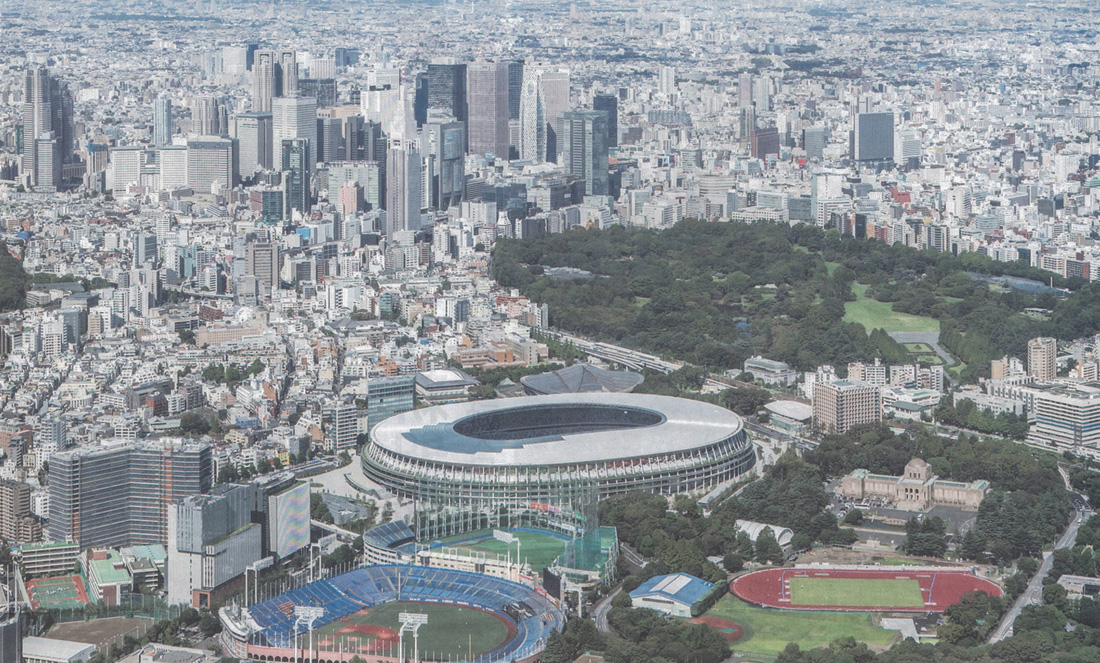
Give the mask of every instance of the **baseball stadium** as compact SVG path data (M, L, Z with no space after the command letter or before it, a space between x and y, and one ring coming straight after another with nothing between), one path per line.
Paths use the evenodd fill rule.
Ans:
M1002 589L996 584L957 567L895 567L887 570L875 567L823 567L822 566L769 569L747 573L734 579L730 586L731 592L746 602L764 607L801 610L913 612L942 612L959 601L964 594L971 591L983 591L992 596L1002 596Z
M709 490L752 469L756 456L738 415L708 403L671 397L639 394L584 393L526 397L438 406L397 415L375 425L362 456L362 470L369 479L400 497L417 500L417 539L440 539L470 531L491 528L532 527L572 535L590 529L595 504L601 499L639 489L665 495Z
M226 653L239 658L273 662L308 660L323 663L346 663L356 657L376 663L393 663L413 659L421 661L464 661L469 663L524 662L537 660L551 633L563 629L566 617L545 595L531 587L495 577L462 571L401 565L362 567L347 573L315 582L245 608L224 608L219 612L223 628L221 640ZM415 630L403 624L419 622Z

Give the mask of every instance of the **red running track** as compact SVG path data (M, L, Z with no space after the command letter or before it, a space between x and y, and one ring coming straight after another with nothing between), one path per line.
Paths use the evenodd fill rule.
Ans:
M965 571L949 571L915 568L900 570L859 570L808 568L776 568L752 572L734 579L730 585L731 592L747 602L767 607L806 610L871 611L904 612L942 612L949 606L958 602L965 593L972 591L983 591L992 596L1002 596L1002 589L994 583ZM828 606L790 605L788 583L791 577L847 578L858 579L915 579L919 582L925 602L925 607L855 606Z

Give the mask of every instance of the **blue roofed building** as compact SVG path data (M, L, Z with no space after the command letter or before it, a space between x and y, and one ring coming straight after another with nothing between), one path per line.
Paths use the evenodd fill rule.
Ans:
M714 584L687 574L677 574L657 576L646 581L630 594L634 607L652 609L661 613L690 619L692 606L703 598L713 588Z

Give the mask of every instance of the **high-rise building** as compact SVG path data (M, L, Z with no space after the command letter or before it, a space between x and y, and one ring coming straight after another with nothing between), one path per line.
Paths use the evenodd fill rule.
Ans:
M670 66L662 66L658 73L658 90L661 94L670 95L676 93L676 71L674 67Z
M358 212L363 210L365 205L363 189L359 184L353 182L349 182L340 186L338 190L338 209L346 216L352 216ZM330 181L330 189L332 185Z
M343 120L339 118L317 118L317 123L318 149L317 163L327 163L342 160L344 154L343 137Z
M433 63L428 65L427 78L427 109L429 115L434 114L452 117L460 121L465 122L468 116L467 101L467 65L463 63Z
M32 512L31 503L31 489L29 485L23 482L7 480L0 480L0 539L9 542L28 542L35 541L41 538L42 530L41 524Z
M468 108L468 137L469 153L479 155L491 153L502 160L508 157L509 137L508 133L509 107L509 65L505 62L491 62L479 61L467 65L466 82L467 86L466 97Z
M157 238L154 233L139 232L134 235L133 260L135 269L141 269L145 267L147 263L156 261L157 257Z
M764 158L768 155L773 154L778 155L780 148L780 139L778 131L776 127L768 127L764 128L757 128L750 133L750 139L751 155L755 158Z
M171 191L188 185L188 148L184 145L167 145L157 149L157 161L160 173L160 189Z
M1100 458L1100 390L1095 383L1059 384L1037 391L1034 397L1034 422L1029 429L1028 444L1050 448L1056 452L1068 452L1095 459Z
M255 277L265 288L268 293L279 288L279 246L270 242L256 242L248 245L246 251L246 275Z
M593 110L563 112L562 161L566 174L581 178L584 182L584 195L608 195L609 176L608 171L608 118L606 112Z
M25 186L47 190L53 190L63 185L62 165L72 162L74 150L73 100L66 84L61 83L43 66L33 66L26 71L24 91L23 128L24 145L22 167Z
M165 444L149 442L126 444L97 449L85 448L59 453L50 457L48 482L50 506L48 537L52 541L77 540L82 548L161 544L167 543L167 523L169 506L189 496L207 492L213 483L213 466L211 448L208 444L196 443Z
M256 51L254 55L254 62L252 68L252 112L270 112L272 108L272 99L279 95L279 81L277 57L273 51Z
M558 143L561 132L561 114L570 108L570 79L568 71L556 71L537 66L525 67L521 106L519 151L521 158L541 162L546 161L557 162L559 151Z
M803 148L808 159L822 159L826 143L825 128L820 126L804 127L803 134Z
M894 114L889 111L879 113L858 113L855 117L854 128L851 134L850 147L851 156L855 161L866 164L883 164L892 163L894 159Z
M413 410L415 406L415 375L405 375L395 377L371 379L367 380L367 412L369 425L372 426L394 415Z
M337 86L335 78L320 79L316 78L303 78L298 80L298 92L297 96L308 97L312 97L316 99L318 108L325 108L335 106L337 101Z
M833 382L815 385L813 399L814 426L820 431L826 434L842 434L857 425L877 422L881 420L881 397L879 388L866 383L847 380L841 380Z
M738 78L738 106L741 108L750 108L753 104L753 82L751 74L747 73L741 73Z
M386 173L386 233L391 239L397 231L420 230L420 219L423 203L422 158L415 142L396 138L392 141L387 152Z
M274 164L273 153L273 127L272 112L249 112L239 114L235 117L234 128L234 133L238 143L238 172L240 176L247 177L260 170L271 170Z
M426 183L429 188L426 198L427 206L443 211L462 202L465 190L465 126L463 122L430 119L421 130L421 138L420 142L428 171L429 179Z
M1040 381L1049 381L1057 376L1057 339L1046 337L1040 337L1029 340L1027 347L1027 371L1028 375Z
M154 101L153 112L154 146L161 147L171 144L174 127L172 115L172 105L171 98L163 94Z
M593 110L607 112L608 122L608 147L616 147L618 144L618 97L613 94L598 94L593 97Z
M281 167L283 174L283 184L285 192L284 211L287 219L291 217L293 210L297 210L303 215L308 214L311 208L310 176L311 150L310 142L304 138L283 140L280 146L281 156Z
M281 49L278 54L278 59L280 82L279 96L288 97L296 97L299 93L299 66L297 62L297 53L292 49Z
M385 206L384 183L385 176L383 167L384 163L373 161L359 161L357 162L337 162L326 166L327 181L329 189L348 184L354 184L361 188L360 194L370 209L381 209Z
M217 136L201 136L187 140L187 176L188 186L198 192L209 193L215 187L222 189L230 189L237 185L239 178L237 174L237 141Z
M172 506L169 513L168 568L167 586L169 603L205 607L211 606L210 596L212 592L241 576L247 567L263 557L263 525L253 517L264 510L263 492L257 484L219 486L207 495L193 495Z
M353 400L332 400L323 408L322 422L324 433L325 447L328 452L334 453L355 448L358 434L358 428L359 412Z
M316 164L317 129L316 100L310 97L278 97L272 100L273 131L272 129L274 154L280 154L283 141L293 139L307 139L309 146L310 158L308 171L312 172Z
M509 120L519 120L520 116L522 89L523 91L524 69L525 67L523 61L508 61L508 114Z
M221 136L228 135L228 120L227 109L222 100L210 95L203 95L192 99L192 133L201 136Z
M122 147L111 148L109 152L113 175L113 189L117 192L122 192L129 184L139 184L141 180L141 171L145 161L145 149L140 146L126 146Z

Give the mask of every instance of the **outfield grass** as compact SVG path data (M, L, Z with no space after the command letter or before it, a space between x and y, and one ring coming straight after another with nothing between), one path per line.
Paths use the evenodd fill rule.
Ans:
M553 562L565 550L566 540L550 534L520 531L511 533L520 541L520 557L530 564L534 572L539 573ZM470 540L453 542L443 541L444 546L485 553L491 556L500 555L503 559L510 549L513 558L517 547L513 544L506 544L492 537L491 531L487 536Z
M365 644L374 638L361 636L342 636L338 634L343 629L357 625L367 625L387 627L396 631L400 630L399 614L403 612L429 615L427 621L419 630L419 650L422 660L429 657L433 660L468 660L472 646L472 656L476 657L497 647L508 639L508 628L502 620L491 614L465 606L397 601L384 604L353 615L346 621L337 621L314 633L315 641L332 637L347 648L361 642ZM412 650L412 636L406 636L406 654L411 658Z
M737 623L744 629L744 636L731 646L734 651L773 656L779 654L789 642L796 642L803 650L825 646L838 639L850 636L858 641L883 648L889 645L895 637L895 632L873 626L869 612L806 612L757 608L749 605L728 594L705 614L728 619Z
M869 334L874 328L882 328L887 332L939 332L940 324L937 319L894 312L891 303L877 301L864 296L866 288L860 288L853 286L857 295L857 301L845 302L845 311L844 322L858 323L863 325Z
M902 607L922 607L924 603L919 583L916 579L833 578L793 577L790 581L791 604L809 606L842 606L853 607L868 606L901 608Z

